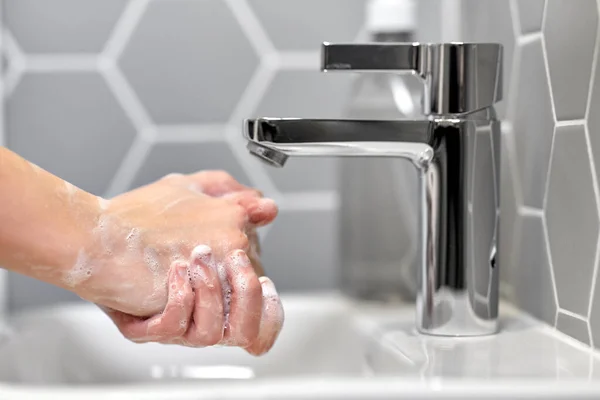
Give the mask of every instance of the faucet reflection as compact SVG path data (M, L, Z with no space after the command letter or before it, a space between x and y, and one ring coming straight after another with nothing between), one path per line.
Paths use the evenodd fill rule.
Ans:
M244 132L250 152L272 166L283 167L289 156L343 156L393 157L411 160L419 175L419 214L420 264L416 322L418 332L435 335L468 336L492 334L498 330L498 267L496 256L499 207L499 171L500 129L493 105L502 99L502 45L477 43L420 44L416 43L334 44L324 43L322 50L322 70L327 71L393 72L415 74L422 79L424 89L423 118L418 120L341 120L286 118L261 118L245 121Z

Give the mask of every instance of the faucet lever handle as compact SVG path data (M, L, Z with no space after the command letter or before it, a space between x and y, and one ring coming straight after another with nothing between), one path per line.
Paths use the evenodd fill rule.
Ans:
M421 68L420 63L423 59L422 52L420 44L406 43L341 44L323 43L322 52L322 71L346 70L370 72L381 72L388 71L420 73Z
M502 45L491 43L445 43L431 44L409 43L375 43L339 44L323 43L321 70L326 71L386 72L411 73L417 75L423 80L425 88L424 111L426 115L449 115L470 113L489 107L502 100Z

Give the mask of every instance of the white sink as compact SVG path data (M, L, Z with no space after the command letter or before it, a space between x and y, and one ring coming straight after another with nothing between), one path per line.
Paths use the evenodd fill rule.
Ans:
M575 399L600 398L600 364L597 354L539 322L506 305L501 306L502 331L497 335L479 338L444 338L423 336L414 333L414 305L386 306L351 302L337 295L283 296L286 319L280 338L270 353L257 359L236 348L216 348L194 349L153 344L135 344L123 339L110 320L93 305L71 305L39 310L18 316L11 321L12 333L7 340L0 340L0 398L120 400L215 399L359 399L417 398L422 399L513 399L523 395L530 399Z
M217 382L239 380L290 377L339 375L358 376L366 372L364 358L365 345L353 321L350 305L338 296L308 297L283 297L286 316L285 327L271 352L261 357L252 357L241 349L225 347L195 349L159 344L136 344L124 339L109 319L94 304L71 305L35 311L17 317L11 323L13 333L8 341L0 343L0 381L20 385L114 385L149 382L179 383L185 381Z

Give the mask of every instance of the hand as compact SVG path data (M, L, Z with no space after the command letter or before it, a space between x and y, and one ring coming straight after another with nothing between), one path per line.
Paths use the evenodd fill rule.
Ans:
M95 280L96 294L90 299L101 304L127 338L138 341L159 341L163 343L180 343L193 346L204 346L221 343L243 347L253 354L260 354L271 347L281 329L283 311L272 282L267 278L258 279L244 251L231 253L232 248L256 253L255 260L259 250L253 251L247 232L255 237L255 227L272 221L278 211L271 200L261 199L260 192L240 185L232 178L219 172L203 172L189 176L171 175L155 183L118 197L111 202L99 225L101 256L113 264L111 280L127 266L125 278L137 275L136 291L122 290L120 296L106 295L115 289L101 280L102 274L89 278ZM165 299L169 287L169 300L163 313L148 319L133 316L147 314L148 305L159 299ZM184 254L193 250L192 243L208 243L197 247L196 251L215 248L216 252L209 251L210 262L200 260L197 254L186 264ZM128 246L119 246L109 240L117 232L129 240ZM222 287L231 293L231 311L221 292ZM186 283L182 277L184 268L191 272L191 282ZM165 265L171 265L167 284ZM146 283L146 290L137 290Z
M234 289L231 293L231 297L223 302L218 269L208 247L202 246L195 250L190 264L185 262L174 262L169 273L169 300L163 313L149 319L139 318L109 309L104 310L111 317L124 336L137 343L152 342L199 347L221 344L241 347L251 354L258 356L268 352L275 342L282 327L284 318L283 308L273 282L267 277L258 278L259 286L255 286L256 278L249 260L242 251L235 251L227 257L223 268ZM192 299L195 290L196 302ZM191 280L187 278L191 270Z

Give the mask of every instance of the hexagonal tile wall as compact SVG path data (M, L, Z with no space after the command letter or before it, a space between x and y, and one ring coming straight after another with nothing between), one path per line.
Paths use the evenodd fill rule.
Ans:
M79 187L101 196L105 191L133 140L136 133L134 128L99 74L91 72L64 72L48 74L26 74L6 104L6 113L7 145L20 155Z
M118 62L127 78L154 120L158 124L185 124L227 122L258 64L258 56L225 2L220 0L195 1L191 0L180 0L173 2L154 1L150 3Z
M585 317L588 313L599 228L599 217L593 185L590 161L588 157L584 125L577 126L562 126L557 128L550 170L547 196L546 217L551 256L560 308Z
M598 7L595 0L578 0L577 7L573 7L573 2L568 0L552 0L547 2L545 22L543 29L548 62L550 79L557 121L583 119L585 115L593 57L596 42L598 23Z

